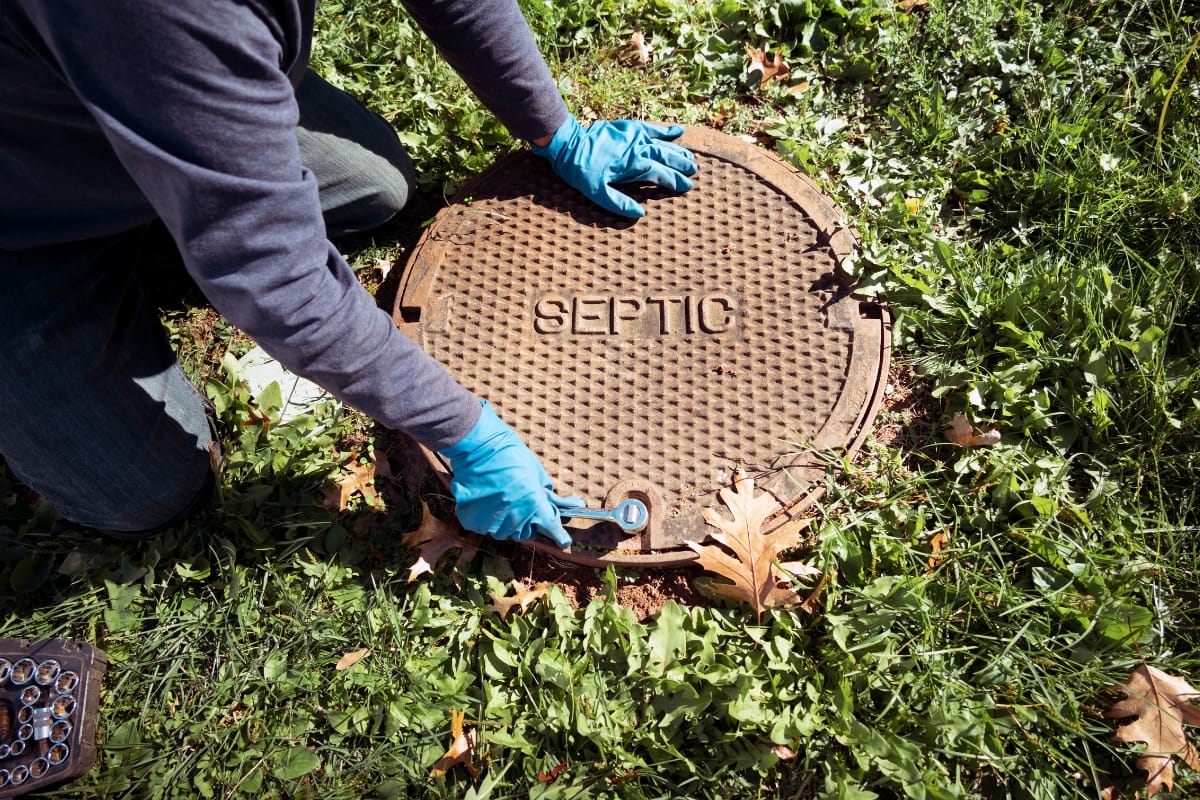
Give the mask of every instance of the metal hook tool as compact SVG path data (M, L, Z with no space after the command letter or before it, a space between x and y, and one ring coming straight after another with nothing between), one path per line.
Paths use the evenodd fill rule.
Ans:
M649 522L649 513L645 504L641 501L633 498L629 498L620 502L614 509L592 509L580 507L568 508L560 508L560 516L567 518L577 518L612 522L628 533L634 533L643 530Z

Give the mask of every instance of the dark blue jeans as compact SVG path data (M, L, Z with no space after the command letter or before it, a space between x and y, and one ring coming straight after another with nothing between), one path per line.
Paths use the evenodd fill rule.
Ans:
M132 267L141 233L133 231L121 236L19 252L0 251L0 454L21 481L41 494L62 517L78 525L121 533L151 532L181 520L201 503L210 483L209 450L212 439L202 400L178 365L154 309L146 303ZM301 113L297 135L304 163L316 176L330 236L366 230L386 222L405 205L415 181L412 164L389 124L310 72L297 92Z

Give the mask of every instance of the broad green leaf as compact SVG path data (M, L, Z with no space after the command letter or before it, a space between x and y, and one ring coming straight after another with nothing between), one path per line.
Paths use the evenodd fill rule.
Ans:
M283 404L282 392L278 382L273 381L261 391L256 399L257 403L264 413L272 417L277 415Z
M10 585L15 592L23 594L33 592L42 586L49 576L55 559L45 555L29 556L21 560L14 565L9 577Z
M315 752L307 747L301 746L293 746L282 752L277 760L274 772L275 777L281 780L296 780L316 770L321 764L320 756Z
M186 580L207 580L211 574L211 568L208 559L204 557L200 557L193 560L189 563L182 562L178 562L175 567L176 572Z
M667 603L659 613L649 637L649 650L646 661L646 666L652 675L660 675L686 653L688 636L685 627L686 618L680 606L672 601Z

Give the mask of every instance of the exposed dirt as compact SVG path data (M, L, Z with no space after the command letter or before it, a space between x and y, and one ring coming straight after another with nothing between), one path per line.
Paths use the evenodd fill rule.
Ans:
M671 600L683 606L704 606L710 602L693 584L692 580L704 573L697 567L642 569L616 568L617 582L617 602L633 611L640 621L652 616ZM557 584L570 600L573 608L584 607L593 599L606 597L603 569L573 563L533 549L517 548L509 558L516 577L529 585L544 581Z
M876 442L904 452L907 456L929 446L931 442L941 441L939 427L939 402L932 396L929 382L918 377L910 366L893 364L889 371L882 405L871 438Z

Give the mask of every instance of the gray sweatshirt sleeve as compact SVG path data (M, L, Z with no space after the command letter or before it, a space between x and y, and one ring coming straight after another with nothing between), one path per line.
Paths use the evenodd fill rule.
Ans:
M515 0L403 0L406 7L446 59L487 107L509 130L515 138L532 140L551 134L567 119L568 110Z
M29 3L24 8L47 50L46 59L93 118L121 164L175 239L189 271L214 306L290 369L309 378L387 426L407 432L436 450L457 442L478 421L478 401L395 327L326 238L314 178L302 165L295 130L299 113L289 76L303 54L288 51L296 32L283 30L276 4L222 0L157 2L58 0L53 3Z

